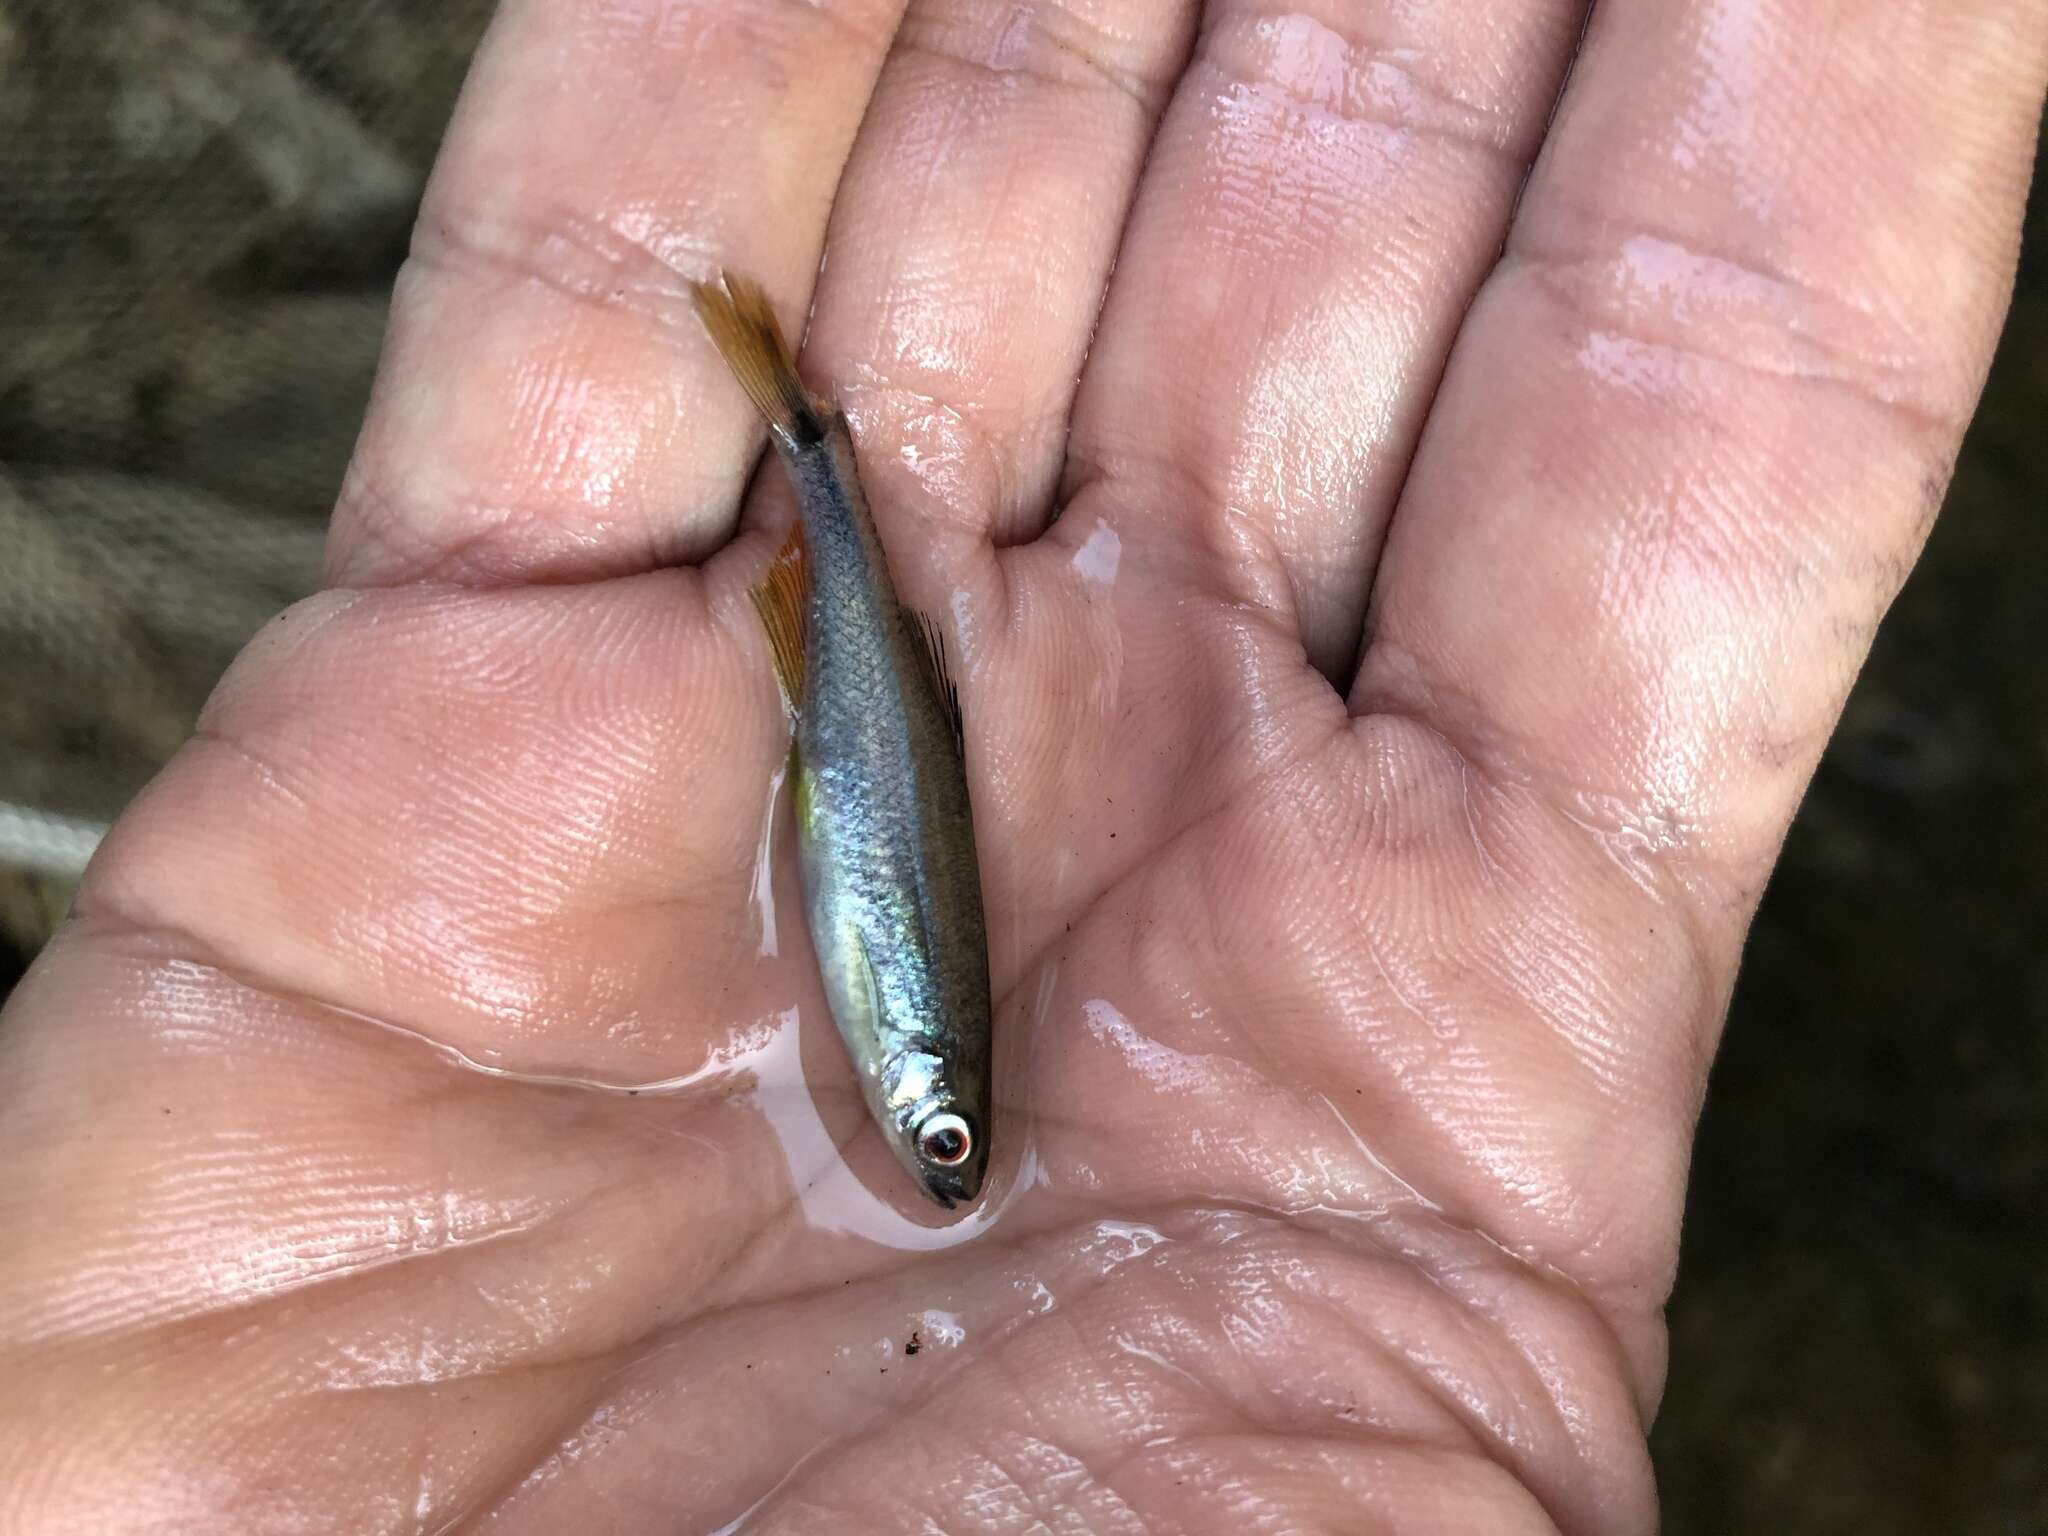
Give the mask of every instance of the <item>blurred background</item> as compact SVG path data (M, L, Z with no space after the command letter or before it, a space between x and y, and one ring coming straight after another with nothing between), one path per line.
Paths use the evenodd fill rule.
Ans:
M2048 1533L2048 814L2048 217L2037 194L2015 309L1985 401L1926 556L1887 623L1791 837L1758 919L1701 1130L1673 1328L1670 1390L1654 1438L1669 1533ZM428 164L490 5L477 0L0 0L0 996L55 926L98 831L183 738L212 682L249 632L313 584L323 530L375 366L386 300Z

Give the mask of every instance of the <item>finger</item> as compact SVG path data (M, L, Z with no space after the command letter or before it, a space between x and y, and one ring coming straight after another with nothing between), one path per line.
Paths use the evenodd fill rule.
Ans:
M1873 10L1845 0L1730 6L1710 0L1661 0L1601 11L1507 252L1464 329L1385 555L1355 708L1423 714L1480 762L1532 780L1612 848L1676 874L1704 894L1726 960L1871 635L1926 534L1984 375L2007 297L2048 49L2041 11L2026 0L1917 0Z
M637 570L703 554L725 537L759 437L757 425L696 327L686 281L726 264L757 276L779 294L808 295L834 189L902 1L634 0L630 4L509 0L486 37L429 188L410 261L400 279L379 383L333 527L328 570L337 584L387 583L425 575L458 580L572 579Z
M840 392L865 439L888 445L862 462L879 518L915 520L891 548L914 551L955 532L1013 542L1035 532L1045 517L1065 448L1068 407L1147 143L1191 36L1196 8L1189 0L1041 0L998 8L961 0L915 0L883 73L836 203L805 363Z
M1317 666L1348 670L1355 653L1371 562L1443 358L1471 293L1492 259L1579 26L1580 0L1513 0L1501 6L1279 5L1267 0L1226 0L1215 7L1156 144L1076 414L1071 488L1103 480L1121 487L1119 519L1160 558L1194 562L1193 579L1282 613L1297 626Z

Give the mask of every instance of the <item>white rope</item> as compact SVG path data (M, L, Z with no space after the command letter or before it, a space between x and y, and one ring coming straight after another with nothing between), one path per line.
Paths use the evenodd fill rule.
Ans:
M0 863L52 875L74 878L81 874L107 830L107 824L63 815L0 800Z

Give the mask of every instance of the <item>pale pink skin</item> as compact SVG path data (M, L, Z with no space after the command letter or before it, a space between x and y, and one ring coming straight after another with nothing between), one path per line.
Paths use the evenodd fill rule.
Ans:
M330 586L255 639L184 750L118 826L0 1034L0 1528L9 1531L710 1531L961 1532L1649 1531L1656 1516L1644 1434L1659 1396L1688 1143L1747 922L1850 680L1933 515L2003 312L2048 52L2040 0L1653 0L1602 6L1547 143L1542 134L1582 20L1573 0L1265 6L1124 0L901 0L507 0L462 101L404 277L376 399L332 529ZM753 888L767 789L786 740L765 646L746 599L787 509L745 401L691 318L686 283L722 264L761 277L793 323L816 298L805 371L844 395L904 595L946 621L963 678L1005 1063L993 1218L921 1253L918 1201L868 1130L818 1000L781 838L772 937ZM630 1083L701 1074L678 1094L627 1098L463 1072L385 1022L504 1068Z

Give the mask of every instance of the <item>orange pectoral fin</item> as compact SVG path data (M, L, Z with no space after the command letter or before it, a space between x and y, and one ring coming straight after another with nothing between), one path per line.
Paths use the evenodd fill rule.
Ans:
M806 630L809 590L806 550L801 523L794 524L764 577L749 589L749 596L769 639L774 667L787 706L793 716L800 710L803 698L806 660Z

